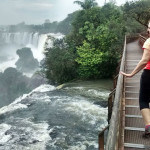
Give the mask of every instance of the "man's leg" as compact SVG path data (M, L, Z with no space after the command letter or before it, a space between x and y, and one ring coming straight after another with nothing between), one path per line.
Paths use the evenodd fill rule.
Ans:
M146 108L145 108L141 110L142 116L144 120L145 126L148 125L150 125L150 109Z

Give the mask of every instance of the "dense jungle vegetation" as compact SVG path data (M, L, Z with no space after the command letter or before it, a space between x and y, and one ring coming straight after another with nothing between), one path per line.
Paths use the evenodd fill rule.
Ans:
M42 25L32 25L28 26L23 23L16 27L11 26L9 29L15 31L15 28L23 29L20 27L23 26L29 30L31 29L41 33L52 32L60 32L66 35L63 39L59 40L54 39L54 43L52 48L45 48L45 58L43 66L42 64L42 69L46 77L56 83L61 83L69 81L75 79L91 79L108 78L112 78L115 73L122 51L125 34L128 35L145 31L147 24L147 22L150 18L150 0L140 0L136 1L128 2L121 6L117 6L112 2L107 3L100 8L94 0L85 0L83 1L75 1L74 3L81 6L82 9L72 13L68 15L66 19L60 22L52 22L51 24L49 20L45 20L45 23Z

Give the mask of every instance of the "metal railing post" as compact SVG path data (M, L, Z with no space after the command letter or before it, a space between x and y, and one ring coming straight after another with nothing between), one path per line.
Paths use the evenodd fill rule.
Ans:
M109 128L109 125L108 125L99 133L98 140L99 146L98 150L104 150L104 135L105 131Z

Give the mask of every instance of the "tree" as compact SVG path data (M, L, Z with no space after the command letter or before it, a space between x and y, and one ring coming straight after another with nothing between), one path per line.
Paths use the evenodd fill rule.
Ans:
M96 28L95 28L93 24L89 22L86 22L84 27L80 29L80 34L82 35L86 35L86 40L84 40L83 45L77 47L77 55L78 53L76 60L79 65L78 73L81 78L87 78L85 79L94 78L105 78L112 77L113 74L117 65L117 62L120 55L121 45L123 43L124 33L124 26L120 24L121 20L113 18L108 22L100 25ZM119 32L116 31L120 30L119 31Z
M61 40L55 39L54 40L53 47L51 48L46 48L45 51L45 60L43 65L42 66L43 71L44 73L51 83L55 84L59 83L63 83L73 79L76 77L76 67L75 56L69 49L67 43L65 43L64 39L59 39Z
M65 40L56 40L54 43L54 47L47 49L45 54L46 56L44 65L44 69L46 76L50 81L52 80L56 83L62 83L76 78L89 79L110 78L114 73L120 57L120 54L122 50L122 46L124 38L125 28L125 24L123 18L123 13L120 8L116 6L112 3L106 3L102 8L98 7L93 7L89 9L85 9L78 11L76 15L72 24L72 31L66 36Z
M103 22L103 16L101 14L101 8L99 7L93 7L93 8L85 10L78 11L75 17L75 18L72 23L72 30L68 36L67 37L68 42L66 43L72 43L73 45L75 44L76 46L80 46L82 45L84 40L86 40L86 38L85 34L79 34L80 27L81 28L83 28L85 24L85 22L88 22L93 23L94 27L96 27Z
M96 0L84 0L84 2L80 1L75 1L73 2L79 5L84 9L86 9L84 10L92 8L98 5L95 1Z
M123 5L123 10L126 17L130 17L135 19L138 22L146 27L147 27L147 23L150 18L150 0L138 0L140 1L136 1L126 2L124 6Z
M68 14L68 15L63 21L59 22L59 24L57 26L57 31L62 33L65 34L65 35L70 33L72 29L72 23L76 16L78 12L79 11L76 11L70 14Z

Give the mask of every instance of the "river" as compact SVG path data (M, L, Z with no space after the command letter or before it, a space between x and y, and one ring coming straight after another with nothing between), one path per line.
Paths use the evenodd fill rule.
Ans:
M103 101L107 101L108 96L112 82L111 80L100 80L98 81L80 81L66 84L60 89L51 85L42 85L31 92L22 96L18 98L12 103L0 109L0 137L2 137L0 140L0 149L3 150L68 150L97 150L98 146L97 142L98 138L98 134L107 124L107 112L108 110Z
M19 97L15 99L9 104L6 105L2 98L0 102L4 104L4 106L0 108L0 150L98 150L98 134L107 124L107 117L108 113L107 102L108 96L112 87L112 80L107 79L107 80L101 79L103 80L83 81L77 81L66 83L57 87L49 84L43 84L33 90L29 93L24 94ZM18 58L16 56L14 51L10 52L10 48L5 49L3 48L0 56L1 60L0 71L4 71L8 67L15 67L15 62ZM12 54L9 57L8 54ZM17 33L15 36L18 37Z

